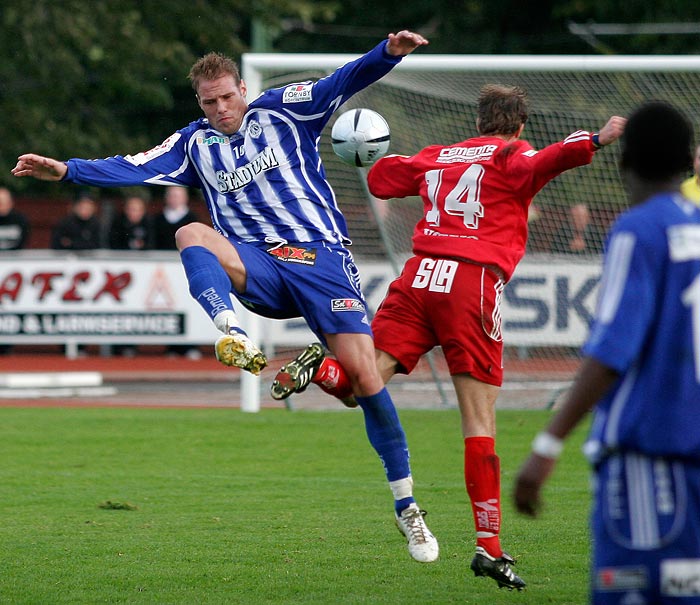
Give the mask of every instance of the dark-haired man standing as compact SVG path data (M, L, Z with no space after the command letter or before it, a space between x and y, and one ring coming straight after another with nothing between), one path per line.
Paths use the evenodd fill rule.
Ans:
M692 162L693 129L686 117L668 103L655 102L643 105L630 116L622 139L621 172L632 208L618 218L609 235L597 312L584 352L585 356L577 377L561 409L533 442L533 451L516 478L514 498L519 511L534 516L539 509L541 489L562 449L564 439L592 407L596 411L585 451L594 468L596 482L592 519L593 549L591 586L592 604L700 604L700 364L700 209L680 194L680 185Z

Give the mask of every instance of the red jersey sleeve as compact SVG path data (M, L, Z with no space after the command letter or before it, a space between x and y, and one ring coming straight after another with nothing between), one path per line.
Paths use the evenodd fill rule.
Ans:
M526 141L518 141L507 147L500 154L500 159L504 160L507 166L505 172L512 185L520 194L522 198L530 199L550 181L563 172L572 168L588 164L592 161L595 149L591 141L591 133L581 130L573 133L563 140L548 146L539 151L534 150ZM512 146L512 154L508 152Z
M376 197L381 199L400 198L420 195L420 190L423 173L418 161L418 156L389 155L378 160L370 169L367 176L369 191ZM424 152L432 149L428 147Z

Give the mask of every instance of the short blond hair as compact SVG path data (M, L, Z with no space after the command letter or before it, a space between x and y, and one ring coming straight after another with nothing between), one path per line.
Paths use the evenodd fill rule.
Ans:
M232 75L237 86L241 81L239 68L237 63L229 57L217 52L210 52L196 61L190 70L188 78L191 82L193 88L197 93L200 82L204 80L214 80L226 75Z

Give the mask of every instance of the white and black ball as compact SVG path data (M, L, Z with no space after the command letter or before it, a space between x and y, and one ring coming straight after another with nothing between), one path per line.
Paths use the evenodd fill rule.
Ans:
M333 150L344 162L357 167L368 167L388 152L390 141L390 131L388 123L378 112L365 108L360 108L347 111L340 115L332 127L331 137Z

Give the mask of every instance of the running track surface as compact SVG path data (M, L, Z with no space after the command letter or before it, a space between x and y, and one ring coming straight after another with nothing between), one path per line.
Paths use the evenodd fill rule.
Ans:
M103 388L92 393L88 390L69 394L28 396L3 393L0 399L0 406L138 406L161 407L241 407L240 370L223 366L207 355L196 361L181 357L172 358L161 354L144 354L131 358L116 356L108 357L95 354L76 359L69 359L61 354L21 352L0 356L0 374L34 372L62 373L67 372L99 372L103 378ZM577 359L541 360L507 360L505 379L498 406L509 408L529 408L549 406L565 390L577 366ZM454 407L456 402L450 380L442 359L437 356L435 364L440 375L445 399L441 398L428 363L422 362L410 377L396 376L388 386L398 408L425 408ZM277 370L296 353L291 352L271 359L260 377L261 407L270 408L347 410L344 406L312 385L304 392L284 402L272 401L268 390Z

